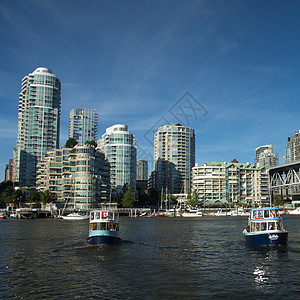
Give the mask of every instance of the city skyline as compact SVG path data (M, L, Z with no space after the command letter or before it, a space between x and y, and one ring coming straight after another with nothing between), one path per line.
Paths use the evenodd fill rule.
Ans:
M96 109L99 114L99 136L105 133L105 129L115 124L126 124L137 138L138 158L150 160L153 156L153 134L159 126L178 121L196 130L196 162L200 164L210 161L230 161L235 158L239 161L254 163L256 147L273 143L274 151L279 153L280 163L285 153L286 139L300 129L297 114L300 105L297 99L299 92L298 41L299 23L298 14L300 3L295 1L199 1L179 2L117 1L110 3L99 1L89 1L84 5L79 1L0 1L0 35L3 46L1 50L0 89L1 110L0 115L1 131L0 181L4 179L5 166L12 157L17 138L18 97L22 78L39 67L50 68L62 83L61 109L60 148L68 138L69 111L75 106ZM154 168L150 161L149 171Z

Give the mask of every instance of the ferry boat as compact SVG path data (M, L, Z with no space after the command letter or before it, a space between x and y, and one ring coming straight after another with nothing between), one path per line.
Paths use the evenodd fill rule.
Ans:
M93 246L105 244L118 244L121 240L119 236L119 213L115 211L101 210L95 210L90 212L89 229L89 236L87 242L88 244Z
M251 209L250 215L247 228L244 229L243 233L245 237L247 243L252 246L262 246L283 245L287 243L288 237L288 232L283 227L282 219L279 214L279 208L273 207L266 207L262 208L255 208Z

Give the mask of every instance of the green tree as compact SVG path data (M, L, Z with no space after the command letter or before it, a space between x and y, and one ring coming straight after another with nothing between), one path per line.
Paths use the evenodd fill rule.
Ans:
M13 203L15 199L14 194L14 190L12 186L8 186L1 192L0 199L1 203L1 207L6 207L6 204L9 203Z
M44 191L46 192L39 192L40 197L40 201L44 204L51 202L52 198L51 200L51 195L49 190Z
M132 190L129 186L129 188L126 193L125 193L121 203L123 207L124 207L128 208L133 207L135 200L132 195Z
M91 140L93 141L86 141L86 144L92 146L94 148L98 147L97 146L97 144L95 140Z
M34 190L28 198L27 201L33 203L39 203L41 201L41 197L39 192L35 191Z
M76 139L72 138L69 138L66 143L65 146L67 148L73 148L77 143Z
M199 205L199 203L198 194L196 190L193 190L193 192L190 191L188 194L187 198L188 198L187 204L193 207L195 207Z
M282 198L281 195L277 194L274 194L273 197L272 201L275 207L276 206L282 206L283 204Z

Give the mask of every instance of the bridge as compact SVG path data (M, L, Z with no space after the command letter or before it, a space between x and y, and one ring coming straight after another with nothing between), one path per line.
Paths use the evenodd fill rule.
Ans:
M296 161L296 162L275 166L269 169L270 190L275 189L286 189L290 187L292 187L295 191L300 189L300 161Z

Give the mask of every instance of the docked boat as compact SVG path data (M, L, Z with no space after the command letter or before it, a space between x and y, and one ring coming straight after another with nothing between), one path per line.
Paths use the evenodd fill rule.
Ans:
M0 212L0 219L6 219L7 218L6 213L2 212Z
M183 212L181 214L182 217L202 217L203 215L202 211L199 209L195 208L191 208L187 210L186 210Z
M85 212L76 211L74 210L73 212L65 216L61 216L62 219L67 220L84 220L89 219L89 215L84 213Z
M279 208L273 207L265 207L263 208L255 208L251 209L250 216L248 220L248 226L244 229L243 233L246 241L249 245L254 246L262 246L283 245L287 243L288 237L288 232L283 227L282 219L279 213Z
M293 210L289 211L289 214L296 215L300 215L300 207L298 207Z
M95 210L90 212L89 229L89 236L87 242L88 244L93 246L105 244L118 244L121 240L119 236L119 213L115 211Z
M168 215L166 211L167 210L159 210L155 215L155 217L168 217Z
M217 216L230 216L231 214L231 210L229 209L221 209L219 210L215 213L212 215Z

